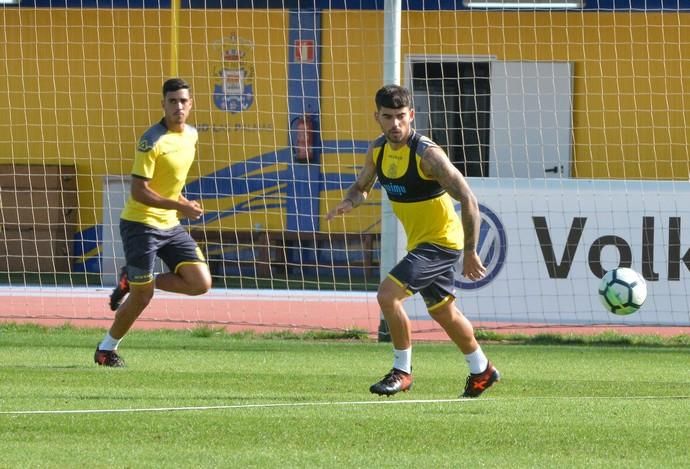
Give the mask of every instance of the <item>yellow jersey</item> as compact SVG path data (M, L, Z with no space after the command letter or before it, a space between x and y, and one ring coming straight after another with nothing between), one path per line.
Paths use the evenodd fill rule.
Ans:
M162 197L172 200L178 200L184 187L189 170L194 160L198 138L197 129L187 124L182 132L175 132L169 131L162 120L147 130L139 140L132 170L132 176L146 179L150 188ZM157 208L148 206L135 200L130 195L121 214L122 219L141 223L161 229L168 229L178 225L179 221L176 210Z
M436 181L425 176L421 170L420 163L427 148L437 145L428 138L412 131L406 145L395 151L387 144L383 134L372 143L374 162L376 166L378 179L390 199L393 211L406 232L408 252L423 243L430 243L457 250L463 249L464 235L460 219L454 207L454 201Z

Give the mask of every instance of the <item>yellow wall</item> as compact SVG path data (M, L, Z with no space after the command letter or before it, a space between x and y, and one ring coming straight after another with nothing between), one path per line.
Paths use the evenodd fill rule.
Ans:
M402 54L439 54L488 57L509 61L566 61L575 63L573 95L573 176L582 178L687 179L689 174L688 138L686 129L690 120L690 102L684 92L690 72L690 61L686 51L690 36L690 15L651 12L641 13L471 12L413 13L403 16L406 46Z
M687 126L690 121L690 103L684 92L690 72L690 61L685 57L690 35L690 15L663 13L460 12L408 12L403 14L403 56L414 54L491 57L497 60L569 61L574 63L573 126L573 174L577 177L687 179L689 174ZM0 163L54 163L77 164L81 229L101 222L102 177L107 174L129 174L137 137L160 116L160 86L171 70L169 12L153 10L4 9L0 10L0 25L6 39L0 46L0 72L5 78L5 130L0 137ZM191 80L195 98L194 122L201 130L198 162L190 175L190 179L287 146L287 12L273 10L181 10L180 15L179 74ZM321 116L322 140L366 141L376 135L373 95L382 82L383 15L375 12L327 11L322 15ZM215 109L211 95L221 57L219 44L231 36L250 40L255 90L255 104L245 112L233 114ZM363 154L326 155L321 162L325 171L354 174ZM239 229L261 224L270 228L281 213L268 211L235 218ZM361 229L378 222L377 193L373 203L342 229ZM332 191L322 199L322 210L340 196Z
M490 58L509 61L566 61L574 63L573 110L573 175L581 178L686 179L689 174L688 134L686 130L690 121L690 102L685 91L690 70L687 45L690 41L690 15L652 12L643 13L474 12L412 12L403 14L402 55L440 55ZM353 115L370 123L371 99L379 82L367 80L370 75L382 75L383 20L381 16L336 12L328 16L333 22L326 31L346 51L353 61L366 67L349 67L342 61L334 65L324 64L324 76L341 77L337 87L348 92L343 95L324 100L329 111L338 113L338 103L358 94L352 90L364 90L366 98L353 106ZM367 31L367 35L357 34L358 29ZM345 121L338 128L348 128Z

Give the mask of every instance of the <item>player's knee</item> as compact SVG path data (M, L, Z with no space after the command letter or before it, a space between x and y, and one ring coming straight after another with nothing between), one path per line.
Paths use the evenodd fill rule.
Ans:
M206 293L210 290L210 285L202 284L204 285L195 285L190 288L187 293L188 295L193 296L197 296L202 295Z
M377 301L381 308L385 310L391 308L395 306L397 301L399 301L397 297L389 292L385 290L379 290L377 293Z
M431 307L428 311L431 318L440 324L444 324L453 321L455 313L455 309L446 305L441 305L435 308Z
M197 279L190 284L186 293L191 296L197 296L202 295L208 292L212 286L211 277L205 277Z
M451 319L451 315L447 310L441 309L433 309L428 311L432 319L439 323L443 323L446 322Z
M176 273L182 280L184 284L184 288L180 292L190 296L198 296L207 293L212 286L212 279L209 270L199 264L188 266L184 266Z
M154 294L153 288L149 289L136 288L132 288L127 300L135 307L142 310L148 306Z

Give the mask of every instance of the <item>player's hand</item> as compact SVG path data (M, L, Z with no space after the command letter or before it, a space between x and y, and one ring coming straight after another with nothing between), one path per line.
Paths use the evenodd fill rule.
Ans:
M463 270L462 274L470 280L475 281L479 280L484 277L486 273L486 269L476 251L470 252L465 252L463 256Z
M182 216L189 219L196 220L202 216L204 212L201 206L198 201L188 201L179 212Z
M335 207L326 214L326 220L329 221L337 216L342 215L348 213L353 210L353 205L351 199L346 199L342 201Z

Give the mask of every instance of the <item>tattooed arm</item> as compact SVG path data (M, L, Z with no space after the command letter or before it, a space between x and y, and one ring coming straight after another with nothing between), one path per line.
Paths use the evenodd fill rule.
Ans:
M374 184L377 178L376 171L376 167L373 160L373 149L371 146L367 153L363 168L360 171L356 180L348 189L342 201L327 213L326 218L329 221L338 216L349 212L354 208L358 206L366 200L370 191Z
M464 264L463 274L470 279L482 278L486 271L476 251L479 237L479 230L481 222L477 200L463 175L451 162L443 150L437 146L429 146L424 153L421 163L421 168L425 175L435 180L456 200L461 203L461 218L464 234Z

